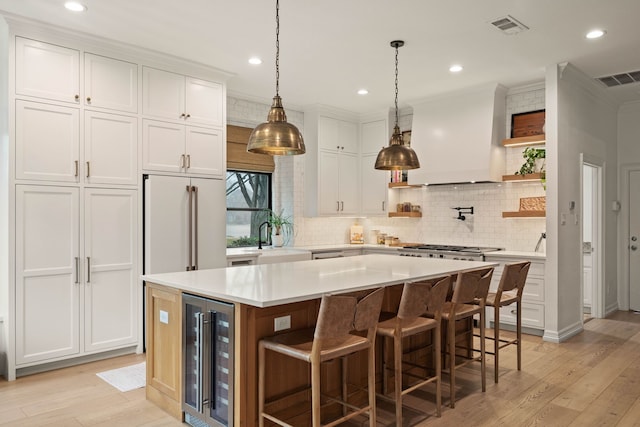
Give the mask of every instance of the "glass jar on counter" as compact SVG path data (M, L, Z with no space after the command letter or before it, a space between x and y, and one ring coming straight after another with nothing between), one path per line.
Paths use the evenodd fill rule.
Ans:
M377 236L377 243L381 245L384 245L386 240L386 233L379 233Z

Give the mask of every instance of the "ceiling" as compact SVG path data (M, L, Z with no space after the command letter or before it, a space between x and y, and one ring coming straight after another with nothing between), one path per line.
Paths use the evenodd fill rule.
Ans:
M280 0L280 93L286 108L300 108L312 104L323 104L358 113L375 111L393 106L394 90L394 51L388 43L401 38L406 44L399 50L399 102L401 107L412 101L454 90L490 82L512 87L544 80L546 65L569 61L592 78L640 69L640 25L636 22L640 12L639 0L317 0ZM275 0L198 0L180 1L158 0L82 0L89 10L81 14L69 12L61 6L64 0L0 0L0 10L32 19L181 57L221 69L235 75L228 82L229 94L269 103L275 92ZM506 15L511 15L530 29L517 35L505 35L489 23ZM640 82L608 89L620 102L640 100ZM594 27L606 29L606 35L602 39L588 40L583 36ZM447 70L455 62L464 66L462 73L452 74ZM247 62L250 56L261 56L263 64L255 67ZM370 90L365 97L355 93L360 87Z

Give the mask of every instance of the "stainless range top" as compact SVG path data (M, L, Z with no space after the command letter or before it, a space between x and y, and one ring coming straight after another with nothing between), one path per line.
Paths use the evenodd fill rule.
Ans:
M489 252L493 252L503 250L502 248L488 247L479 247L448 245L425 244L423 245L406 247L399 250L401 256L411 256L450 259L456 259L480 261L484 260L484 255Z

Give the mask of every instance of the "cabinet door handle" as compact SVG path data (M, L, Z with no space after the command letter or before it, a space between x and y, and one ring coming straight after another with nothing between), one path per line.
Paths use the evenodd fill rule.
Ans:
M186 114L186 118L190 118L190 114Z
M337 203L337 211L340 211L340 202L339 201L335 202Z
M194 196L194 226L193 230L194 248L194 261L192 266L192 270L198 270L198 186L192 186L192 193Z
M180 169L186 168L185 167L185 156L183 153L180 158Z
M87 278L86 282L88 285L91 281L91 264L90 257L87 257Z
M75 172L74 176L77 177L78 177L79 171L79 161L77 160L74 161L75 167Z
M86 99L87 103L89 103L90 105L91 101L91 97L87 97Z
M187 154L186 157L187 162L186 163L186 169L189 169L191 167L190 164L190 154Z
M74 96L74 99L77 101L79 101L80 96L77 94Z
M517 313L517 310L514 309L509 312L514 315L518 314Z
M344 211L344 203L345 202L341 201L341 209L339 210Z
M192 258L193 242L193 194L191 185L187 185L186 190L188 194L188 232L187 230L188 238L188 264L185 271L191 271L193 263L192 264L193 256Z
M86 163L86 177L89 178L90 176L90 163L88 160Z
M382 210L384 213L385 209L385 201L382 201Z
M75 284L79 284L79 257L75 257Z
M183 113L178 117L182 118L185 118L185 113Z

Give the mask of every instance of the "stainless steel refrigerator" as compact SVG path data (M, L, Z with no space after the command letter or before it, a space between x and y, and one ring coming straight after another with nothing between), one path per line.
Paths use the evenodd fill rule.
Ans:
M226 267L226 200L224 180L155 175L144 175L144 274L149 274Z

